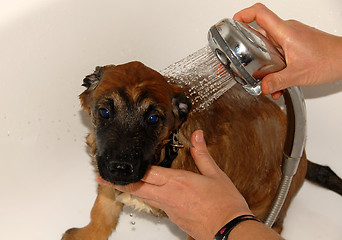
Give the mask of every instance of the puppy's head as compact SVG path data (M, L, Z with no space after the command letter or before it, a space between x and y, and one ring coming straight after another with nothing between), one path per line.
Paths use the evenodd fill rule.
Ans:
M94 73L85 77L83 85L87 88L80 96L81 104L91 117L94 128L96 150L95 152L99 172L102 178L115 184L123 185L139 181L145 174L151 164L157 164L160 160L160 153L164 143L172 131L178 127L186 118L191 106L190 102L178 87L169 85L159 73L138 62L132 62L123 65L113 66L97 67Z

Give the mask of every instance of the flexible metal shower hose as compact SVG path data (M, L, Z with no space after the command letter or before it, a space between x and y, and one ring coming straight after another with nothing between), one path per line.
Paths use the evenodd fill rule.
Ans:
M285 201L290 188L293 177L297 171L298 166L302 157L306 140L306 111L303 93L302 92L299 87L292 87L287 89L284 93L284 97L287 110L288 127L284 150L284 155L282 173L283 173L282 178L279 185L278 191L268 215L264 221L267 226L272 227L274 223L277 219L283 205Z

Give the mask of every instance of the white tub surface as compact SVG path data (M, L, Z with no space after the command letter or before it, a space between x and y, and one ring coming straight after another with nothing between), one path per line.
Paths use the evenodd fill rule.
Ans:
M0 187L0 239L18 239L35 240L58 239L67 228L88 224L91 207L96 196L95 179L86 150L84 138L89 130L89 122L85 114L81 112L78 96L83 90L81 86L83 77L92 72L96 65L118 64L133 60L138 60L155 69L161 69L193 52L206 44L206 36L208 28L223 17L232 17L235 12L254 3L254 1L178 0L169 1L153 0L135 0L127 1L105 0L98 1L84 0L13 0L0 2L0 144L1 152ZM330 85L304 89L308 114L308 132L307 151L309 159L330 166L342 177L342 110L342 83ZM342 197L306 182L289 210L283 234L287 239L342 240ZM342 2L338 0L295 0L273 1L262 1L286 20L292 18L337 35L342 35ZM130 217L131 209L124 209L118 229L110 239L185 239L185 234L166 219L158 219L134 212Z

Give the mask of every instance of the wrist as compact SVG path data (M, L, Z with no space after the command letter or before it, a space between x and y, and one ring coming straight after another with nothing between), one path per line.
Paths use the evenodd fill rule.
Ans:
M241 216L236 217L223 226L215 235L214 240L227 240L229 235L234 228L243 222L248 221L252 221L261 222L260 220L253 215L247 214L243 215L239 215Z
M208 239L214 239L216 233L221 229L229 222L238 217L244 215L253 215L253 214L249 208L244 198L242 197L235 196L234 200L229 201L229 203L224 203L219 204L220 208L215 211L216 212L215 217L211 217L211 223L207 226L210 226L209 233L208 231L209 235L205 238ZM240 192L239 195L240 196Z
M327 54L326 68L325 67L326 71L323 77L326 79L327 83L334 82L340 80L342 80L342 67L341 69L342 61L342 57L341 59L342 53L342 37L331 35L330 40L331 38L329 52L325 53Z
M337 46L338 50L337 48L337 53L336 60L340 62L336 64L337 68L336 70L339 71L339 75L337 77L339 78L336 80L342 80L342 67L341 69L342 61L342 57L341 59L342 53L342 37L336 37L338 38L337 42L338 42Z
M257 235L257 239L270 240L284 240L276 231L271 228L260 222L254 221L245 221L240 224L237 225L232 231L229 236L229 240L255 240Z

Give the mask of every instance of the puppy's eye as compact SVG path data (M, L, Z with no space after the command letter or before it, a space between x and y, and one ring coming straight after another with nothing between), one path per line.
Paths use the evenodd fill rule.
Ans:
M105 108L100 108L98 111L100 116L105 119L109 119L110 115L109 110Z
M148 117L147 122L150 124L154 124L158 122L159 120L159 116L157 115L152 115Z

